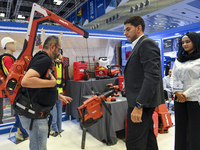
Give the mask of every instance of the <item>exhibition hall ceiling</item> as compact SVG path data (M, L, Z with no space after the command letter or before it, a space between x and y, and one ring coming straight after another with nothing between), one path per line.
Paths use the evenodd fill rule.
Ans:
M198 22L200 21L200 0L129 0L129 1L112 10L91 22L83 26L83 28L90 29L94 29L115 31L124 32L124 27L123 22L129 17L134 15L138 15L142 16L145 21L146 25L145 34L148 34L186 25ZM18 17L22 16L21 20L26 20L30 15L31 8L33 3L35 2L58 15L64 18L68 17L81 6L89 0L59 0L56 3L55 0L0 0L0 14L4 12L5 16L0 16L0 21L11 21L15 20L16 22L19 18ZM117 0L120 4L123 0ZM34 17L40 17L39 15Z

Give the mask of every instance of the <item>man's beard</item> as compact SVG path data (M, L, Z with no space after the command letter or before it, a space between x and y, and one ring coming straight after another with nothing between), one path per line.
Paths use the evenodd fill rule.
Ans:
M54 60L58 57L58 54L56 52L56 47L51 55L51 59Z

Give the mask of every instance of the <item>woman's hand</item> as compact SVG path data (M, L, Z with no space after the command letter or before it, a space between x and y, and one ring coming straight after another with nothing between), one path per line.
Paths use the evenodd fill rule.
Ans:
M184 93L180 92L175 92L176 97L177 95L177 100L175 101L182 103L184 103L187 99L187 97Z

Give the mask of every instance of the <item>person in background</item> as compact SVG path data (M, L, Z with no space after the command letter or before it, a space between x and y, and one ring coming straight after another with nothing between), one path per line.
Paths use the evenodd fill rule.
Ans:
M51 124L52 128L50 134L51 135L56 136L62 132L62 101L58 99L57 99L55 104L51 112L51 113L53 117L52 122L52 126ZM55 69L54 72L56 71L57 88L58 92L58 93L63 94L63 86L64 88L63 81L63 67L62 52L63 54L62 49L60 55L59 53L59 58L58 58L54 61L55 65Z
M172 69L169 69L168 75L163 78L163 84L164 90L165 90L169 93L173 93L172 90L170 82L171 75L172 73Z
M1 66L2 64L3 71L6 76L9 74L9 70L14 62L15 60L14 56L13 55L13 54L16 50L16 44L15 46L16 40L15 42L12 38L8 37L4 37L1 41L1 45L4 50L5 48L5 53L3 54L2 59ZM15 134L15 137L20 140L24 140L29 138L27 137L29 137L27 132L26 131L22 126L18 116L16 113L15 117L15 121L14 126L17 127L17 134ZM7 99L9 100L8 97Z
M172 89L176 96L174 105L175 107L175 150L196 150L200 148L200 141L199 143L200 135L200 79L200 37L198 33L192 32L188 32L181 37L179 44L179 50L177 54L177 58L174 64L171 79L171 85Z
M166 92L166 96L167 98L166 99L168 104L168 108L169 110L170 102L170 98L172 97L173 93L171 86L170 81L172 70L173 69L169 69L169 72L167 76L164 76L163 80L163 84L164 92Z
M165 69L165 76L168 76L169 75L169 71L171 68L171 61L168 61L166 66Z
M144 35L145 25L144 20L139 16L134 16L127 19L124 23L124 34L127 38L128 41L132 43L132 51L127 61L124 71L124 75L127 103L128 101L127 124L127 133L126 144L127 150L158 150L158 147L156 137L154 133L152 115L156 107L162 103L164 103L163 88L161 67L160 50L157 45L153 40L149 38Z
M23 78L21 82L21 85L26 88L28 95L26 95L26 98L29 94L29 97L33 97L34 94L41 88L41 92L37 94L36 99L37 99L37 103L44 107L54 106L57 99L61 100L67 103L71 102L72 98L59 94L57 90L56 84L56 80L53 74L48 72L49 68L52 68L52 61L56 59L58 57L61 48L59 38L55 36L49 36L45 41L43 45L43 51L38 51L32 59L29 65L29 68ZM20 115L20 120L23 126L29 134L29 142L30 140L29 146L30 150L46 150L47 148L48 125L47 123L48 119L48 115L46 118L42 119L35 119L33 120L22 115ZM49 73L49 79L45 78L47 73ZM31 130L29 129L30 125L32 125L32 129Z

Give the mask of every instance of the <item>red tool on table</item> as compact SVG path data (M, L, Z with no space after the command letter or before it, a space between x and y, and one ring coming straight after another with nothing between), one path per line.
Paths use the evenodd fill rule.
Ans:
M83 128L82 141L81 148L84 149L85 147L86 129L88 127L94 124L100 119L103 117L103 105L109 113L111 115L112 115L111 111L109 109L106 104L104 100L108 97L113 95L115 90L114 91L114 87L111 87L110 90L104 93L99 96L95 95L85 101L84 101L82 105L78 107L78 112L81 122L81 124Z

